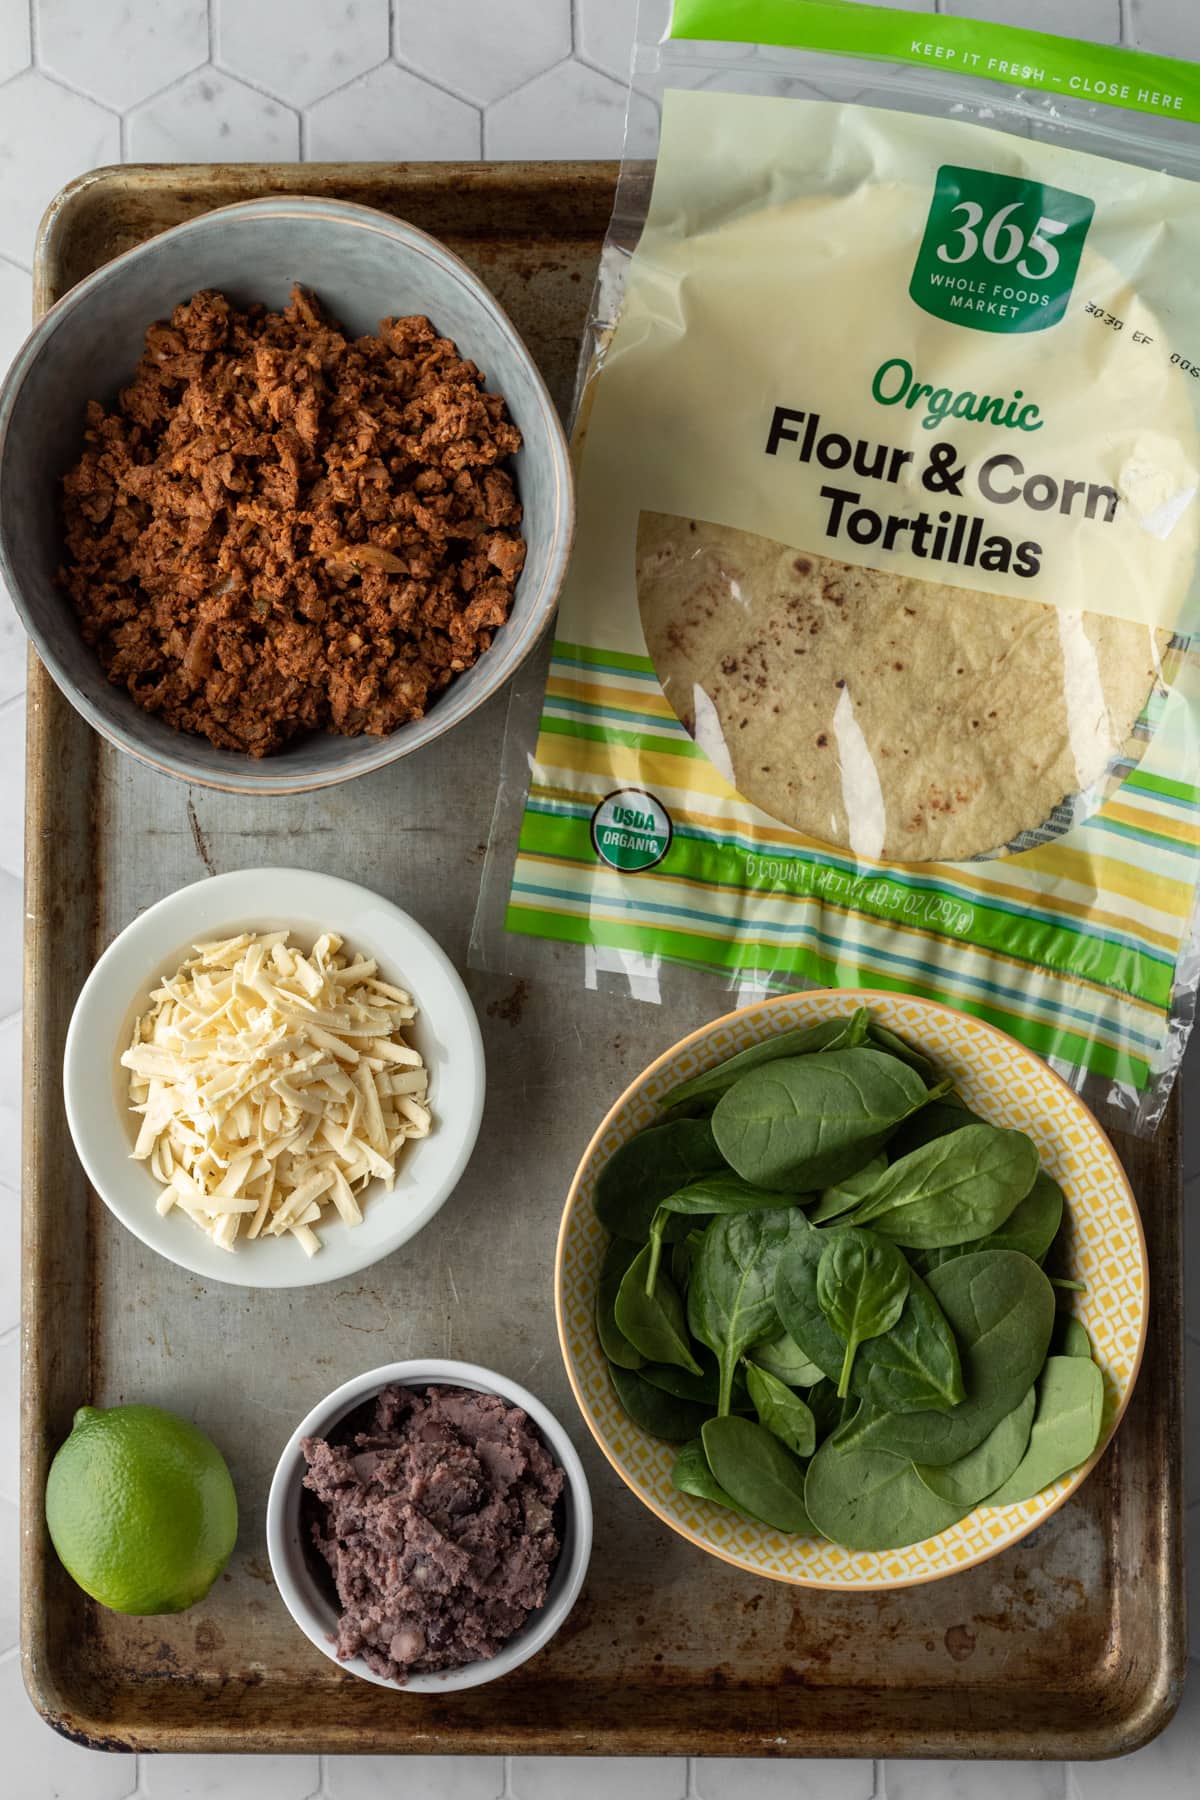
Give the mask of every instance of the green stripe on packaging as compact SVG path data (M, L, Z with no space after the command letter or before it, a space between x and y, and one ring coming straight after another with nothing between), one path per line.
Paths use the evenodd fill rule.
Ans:
M1114 945L1096 932L1080 932L1021 917L1004 907L976 898L971 903L974 915L965 941L978 949L1002 955L1007 960L1065 974L1163 1009L1169 1005L1174 967L1123 945ZM865 894L827 894L814 887L806 894L799 884L811 866L797 858L796 881L783 890L759 885L746 876L746 852L709 842L701 843L677 833L658 875L696 884L712 901L712 912L697 911L697 919L716 923L722 889L731 895L730 921L745 926L735 905L739 895L805 901L897 928L904 922L887 898L875 903ZM597 865L587 822L528 809L524 815L519 840L522 853L589 869ZM861 886L904 886L936 907L942 898L936 889L886 873L866 877ZM955 944L957 934L939 929L934 921L912 926L924 935L931 951L936 943Z
M1200 123L1200 65L1115 46L1092 44L1021 27L830 0L675 0L669 33L671 39L760 43L940 69L1154 115Z
M1147 1062L1090 1035L1085 1036L983 1004L962 995L945 993L933 984L887 976L865 961L827 958L806 947L781 951L777 945L760 945L741 937L733 942L696 938L687 934L562 913L510 902L505 921L508 932L585 945L601 944L640 955L666 956L675 962L751 974L769 965L781 976L799 977L834 987L864 985L897 992L921 994L992 1023L1047 1058L1056 1058L1142 1090L1148 1080Z

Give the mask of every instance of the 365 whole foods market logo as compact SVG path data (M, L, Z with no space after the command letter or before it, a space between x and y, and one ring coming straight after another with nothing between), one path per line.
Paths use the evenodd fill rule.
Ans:
M631 872L649 869L661 861L670 847L673 831L669 815L659 800L649 792L635 788L624 788L608 794L593 812L590 829L593 846L598 857L614 869Z
M946 165L939 169L923 237L909 285L910 297L927 313L970 328L997 333L1021 333L1047 329L1063 318L1095 207L1087 197L1029 180L980 170Z

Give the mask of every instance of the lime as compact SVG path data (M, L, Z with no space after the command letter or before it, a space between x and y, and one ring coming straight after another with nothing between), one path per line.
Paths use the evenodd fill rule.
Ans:
M75 1415L71 1432L52 1462L46 1486L46 1524L59 1559L81 1588L106 1608L125 1614L148 1615L183 1611L204 1597L228 1561L237 1536L237 1501L227 1465L213 1442L186 1419L154 1406L132 1404L105 1409L81 1407Z

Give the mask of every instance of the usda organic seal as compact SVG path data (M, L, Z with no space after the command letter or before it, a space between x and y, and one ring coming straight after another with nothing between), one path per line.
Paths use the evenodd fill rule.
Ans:
M664 858L672 841L672 826L665 808L653 794L637 788L623 788L608 794L593 812L590 829L593 845L598 857L612 868L627 872L634 872L651 868Z

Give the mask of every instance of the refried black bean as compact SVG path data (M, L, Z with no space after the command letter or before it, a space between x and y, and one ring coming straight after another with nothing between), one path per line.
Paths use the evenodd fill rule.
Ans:
M431 1387L422 1394L394 1384L380 1391L364 1429L353 1432L347 1444L308 1438L301 1445L308 1467L303 1484L318 1500L310 1526L312 1543L332 1574L341 1611L336 1647L340 1660L361 1656L375 1673L402 1682L409 1673L451 1669L495 1655L543 1602L561 1546L556 1519L565 1479L524 1412L497 1397L453 1387Z

